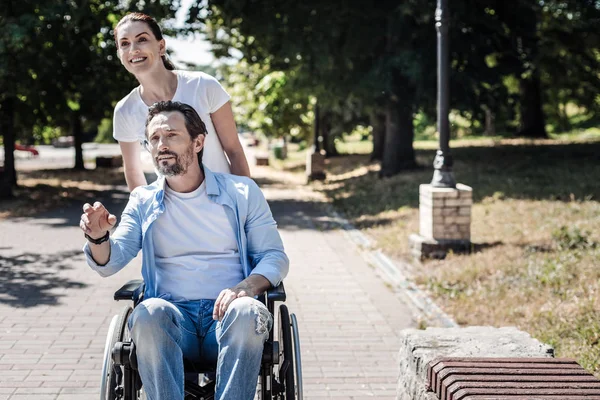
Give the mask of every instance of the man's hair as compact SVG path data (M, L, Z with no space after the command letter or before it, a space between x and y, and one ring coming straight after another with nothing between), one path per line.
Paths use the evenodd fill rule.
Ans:
M145 125L145 136L148 137L148 126L153 118L160 113L165 112L171 112L176 111L181 113L184 117L185 125L188 132L193 141L201 134L206 136L208 132L204 123L194 108L185 103L170 101L161 101L153 104L149 109ZM198 162L202 168L202 159L204 148L204 146L198 154Z

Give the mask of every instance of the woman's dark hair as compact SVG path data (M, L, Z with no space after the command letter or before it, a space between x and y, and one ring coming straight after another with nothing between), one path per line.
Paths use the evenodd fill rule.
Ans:
M175 101L161 101L153 104L149 109L145 125L146 127L145 132L146 138L148 135L147 128L152 119L158 114L162 112L169 112L176 111L181 113L184 117L185 125L188 132L192 139L192 140L196 138L201 134L206 136L208 132L207 131L206 126L194 108L187 104ZM204 148L203 147L198 154L198 161L200 166L202 167L202 159Z
M160 41L163 37L162 32L158 24L155 19L143 13L135 12L126 15L118 22L114 29L114 38L118 49L118 42L117 38L118 32L118 28L122 25L127 22L143 22L147 24L151 30L156 39ZM175 70L174 64L168 59L166 55L161 56L164 65L167 70Z

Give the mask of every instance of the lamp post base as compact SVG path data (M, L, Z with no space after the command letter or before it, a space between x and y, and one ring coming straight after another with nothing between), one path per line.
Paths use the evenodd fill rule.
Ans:
M319 180L326 180L325 165L325 151L313 148L313 149L307 152L306 171L307 178L308 182Z
M444 150L440 149L436 153L433 163L434 171L433 177L431 183L432 186L438 188L456 188L456 181L453 172L452 173L453 159L448 149Z
M432 187L443 188L456 188L456 181L453 172L450 170L441 170L435 169L431 183Z

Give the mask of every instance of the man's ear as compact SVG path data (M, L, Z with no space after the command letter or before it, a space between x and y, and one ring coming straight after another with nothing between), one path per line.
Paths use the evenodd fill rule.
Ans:
M201 134L194 139L194 147L195 153L198 153L203 149L204 145L205 135Z

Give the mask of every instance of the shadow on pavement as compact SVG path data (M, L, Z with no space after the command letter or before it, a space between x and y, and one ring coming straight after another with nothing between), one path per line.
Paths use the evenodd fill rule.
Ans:
M89 198L78 200L71 200L67 206L32 215L28 217L10 218L13 222L27 221L27 223L47 226L59 228L62 227L77 227L79 226L83 205L87 203L93 204L93 202L98 201L102 203L110 212L119 218L129 199L129 193L118 189L104 191L89 191L90 195Z
M327 212L324 204L311 201L307 201L288 199L283 200L270 200L269 204L274 217L280 229L292 230L309 229L324 231L340 229L341 227L340 222Z
M60 271L72 269L65 261L83 257L81 250L67 251L51 254L23 253L19 255L8 257L0 256L0 303L16 308L26 308L41 305L57 305L64 294L65 289L82 289L88 286L83 283L74 281L60 275Z

